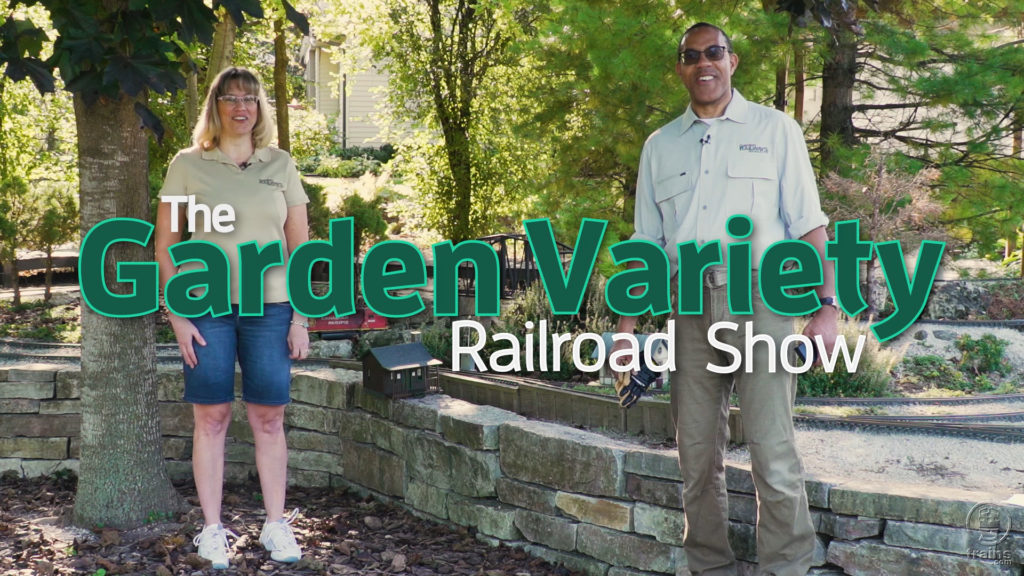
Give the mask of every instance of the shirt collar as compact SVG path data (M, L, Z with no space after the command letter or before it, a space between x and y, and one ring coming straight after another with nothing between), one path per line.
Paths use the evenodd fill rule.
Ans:
M741 94L738 90L733 89L732 93L732 97L726 109L721 118L730 120L740 123L746 123L748 118L749 103ZM693 111L689 104L681 118L680 131L680 135L685 134L692 126L696 122L701 121Z
M228 157L223 152L218 146L208 150L202 150L202 158L205 160L211 160L218 161L222 163L234 165L235 163ZM255 149L252 158L253 161L266 162L270 160L270 150L266 147Z

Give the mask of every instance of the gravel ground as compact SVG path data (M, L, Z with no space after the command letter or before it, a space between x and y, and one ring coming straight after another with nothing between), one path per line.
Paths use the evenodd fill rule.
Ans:
M863 483L876 483L880 485L909 484L989 492L1002 498L1015 494L1024 494L1024 450L1023 446L977 440L918 435L898 435L860 431L797 429L797 445L808 476L825 480L851 479ZM727 454L727 461L749 463L749 454L745 447L732 447Z

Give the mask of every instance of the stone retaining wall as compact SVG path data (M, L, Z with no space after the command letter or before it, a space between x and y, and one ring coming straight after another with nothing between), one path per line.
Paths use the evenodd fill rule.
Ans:
M347 486L397 504L424 518L470 527L485 541L519 546L535 556L595 575L626 576L684 573L686 555L680 538L684 523L675 450L654 449L562 425L531 420L512 412L437 395L394 402L361 389L359 373L340 369L295 373L292 389L293 403L287 411L290 483L311 486ZM1024 569L1024 507L1010 505L992 494L909 487L890 487L814 478L806 485L819 535L816 575L920 575L1021 576ZM8 470L31 476L77 468L80 384L77 370L35 366L0 370L0 472ZM173 478L190 476L191 409L179 400L182 387L180 370L158 373L165 455ZM732 543L744 574L754 574L756 502L748 468L727 466ZM229 433L227 479L243 480L255 475L251 437L240 405ZM966 529L968 517L984 528L1009 523L1009 533ZM986 539L1002 539L990 546Z

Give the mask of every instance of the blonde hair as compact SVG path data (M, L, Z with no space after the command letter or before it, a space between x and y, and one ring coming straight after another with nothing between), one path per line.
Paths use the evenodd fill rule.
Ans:
M274 136L275 127L273 119L273 113L266 94L257 76L247 69L238 67L230 67L221 71L212 81L204 103L202 112L193 131L193 144L204 150L209 150L218 147L222 128L217 108L218 97L228 94L229 89L236 86L248 94L257 96L258 102L257 119L252 131L253 144L255 148L262 148L269 145Z

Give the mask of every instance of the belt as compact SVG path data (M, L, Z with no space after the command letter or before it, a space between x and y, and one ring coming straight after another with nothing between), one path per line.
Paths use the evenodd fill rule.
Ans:
M710 288L719 288L727 285L728 279L728 268L720 266L715 266L705 270L703 274L703 282L705 287ZM751 271L752 286L756 288L758 280L758 270L755 269Z
M703 276L704 286L708 288L716 288L726 286L728 274L727 268L723 267L712 267L705 270Z

